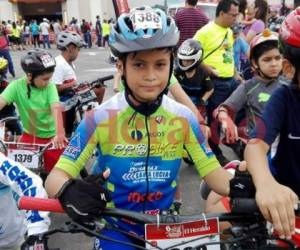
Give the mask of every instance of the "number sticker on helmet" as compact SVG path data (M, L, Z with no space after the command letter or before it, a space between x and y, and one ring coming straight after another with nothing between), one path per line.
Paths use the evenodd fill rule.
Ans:
M156 13L154 12L148 11L144 11L140 10L142 11L135 11L130 17L131 20L133 25L133 30L136 31L140 29L144 30L147 29L162 29L161 17Z
M44 54L43 56L42 54L40 58L45 68L51 67L55 66L55 62L53 58L49 55L48 54Z

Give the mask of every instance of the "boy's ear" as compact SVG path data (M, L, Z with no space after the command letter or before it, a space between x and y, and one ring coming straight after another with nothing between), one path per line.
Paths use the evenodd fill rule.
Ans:
M124 74L124 68L123 61L118 59L118 60L116 64L117 71L121 73L123 76Z
M27 75L27 78L29 82L32 81L32 74L30 73L25 74Z
M255 61L255 60L252 59L251 62L251 67L255 68L253 69L258 69L258 65Z
M291 64L289 60L285 59L283 59L282 66L282 70L283 74L287 79L292 80L296 71L295 70L294 66Z

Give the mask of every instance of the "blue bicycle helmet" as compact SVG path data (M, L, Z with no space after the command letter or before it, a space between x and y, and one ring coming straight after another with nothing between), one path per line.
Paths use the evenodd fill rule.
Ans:
M146 6L132 9L130 13L123 13L118 19L116 24L112 27L109 39L109 44L112 52L115 56L119 57L124 54L151 49L160 48L174 47L177 45L179 38L179 31L173 19L165 14L162 10L153 8Z

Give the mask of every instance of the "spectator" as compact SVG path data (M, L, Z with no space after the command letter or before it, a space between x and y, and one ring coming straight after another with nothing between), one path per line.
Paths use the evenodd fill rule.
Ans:
M97 22L96 20L96 25L95 29L96 28L97 44L98 47L101 47L102 43L102 27L99 15L96 16Z
M8 62L8 66L9 72L14 78L15 76L15 72L12 59L10 55L9 48L9 46L7 36L8 31L5 26L4 26L2 22L0 25L0 57L4 57Z
M24 41L23 42L25 43L23 43L25 47L28 46L28 48L31 44L30 39L30 27L28 22L26 21L24 21L23 32L23 37Z
M89 23L83 19L82 21L81 30L83 34L84 38L84 41L90 49L92 47L91 34L91 27Z
M110 25L106 19L104 19L102 24L102 28L103 42L103 47L107 46L105 45L108 44L108 39L110 32Z
M43 40L43 46L45 50L46 48L46 43L47 45L49 50L51 48L49 38L49 28L50 30L49 20L47 18L43 18L43 22L40 24L40 28Z
M39 26L37 24L36 20L33 20L30 26L30 29L32 36L34 47L35 49L37 46L40 47L39 34Z
M20 26L15 22L12 23L11 38L12 46L12 50L15 50L15 45L18 49L19 50L23 49L23 48L21 44L21 31L22 31Z
M55 34L55 39L56 39L58 35L62 30L61 23L60 25L60 21L58 18L55 23L54 21L53 28L53 30Z
M208 66L207 69L212 74L216 75L211 79L214 86L214 92L210 99L207 107L208 123L212 124L212 111L228 98L237 86L237 82L234 77L235 73L233 50L233 34L230 28L237 20L239 16L239 3L234 0L221 0L218 5L216 11L216 17L215 21L209 23L199 30L197 32L193 38L197 40L202 44L204 53L203 62ZM217 144L217 140L210 139L209 141L210 145L221 165L225 165L229 161L223 155L221 150Z
M265 29L266 25L268 9L268 3L264 0L255 0L255 2L249 5L247 9L247 14L248 18L254 17L255 21L251 24L247 25L244 30L244 33L246 37L246 41L250 44L252 40L256 35L260 33Z
M248 58L249 53L249 49L250 49L249 45L240 34L242 31L242 25L239 23L235 23L231 28L233 32L234 42L234 60L236 72L237 71L240 75L241 71L241 57L242 55L247 58ZM241 81L243 81L243 79L238 79Z
M248 44L250 44L253 38L264 30L266 26L266 22L268 9L268 5L266 1L264 0L255 0L255 2L249 5L247 9L247 20L245 20L249 23L245 26L244 31L245 39ZM242 55L241 62L241 71L243 72L243 76L245 80L251 79L253 77L253 73L249 62L247 57L243 56Z
M183 41L184 41L189 38L192 38L196 32L198 30L208 23L209 20L202 10L197 8L196 7L198 0L186 0L185 3L185 8L181 10L180 10L176 13L175 20L178 28L180 32L180 38L179 42L177 46L179 47Z

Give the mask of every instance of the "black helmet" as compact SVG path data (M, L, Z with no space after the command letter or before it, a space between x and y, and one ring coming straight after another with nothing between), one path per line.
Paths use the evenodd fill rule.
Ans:
M127 54L127 53L152 49L160 48L175 47L179 39L179 32L174 20L159 9L153 9L147 6L132 9L130 13L123 13L118 19L116 24L112 27L109 39L109 43L112 53L119 58L122 54Z
M53 72L56 65L55 60L51 54L45 50L39 49L35 49L28 51L21 59L21 65L24 72L29 73L33 73L35 76L44 73L49 72Z
M197 40L192 39L188 39L184 41L179 48L177 54L178 60L179 58L178 64L180 69L184 71L186 71L190 70L194 68L198 65L199 61L201 61L203 56L203 49L201 45ZM192 64L185 66L182 64L182 60L193 60Z

